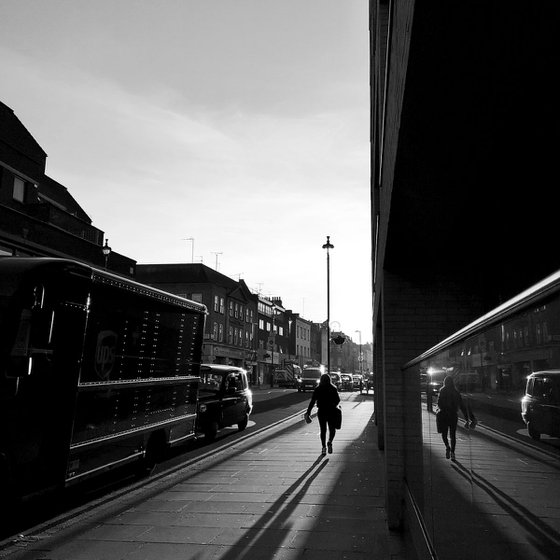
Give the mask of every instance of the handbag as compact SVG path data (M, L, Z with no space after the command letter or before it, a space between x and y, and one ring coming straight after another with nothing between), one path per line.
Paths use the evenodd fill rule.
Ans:
M340 406L335 407L334 418L334 425L335 429L341 429L342 423L342 410Z
M442 413L441 409L436 412L436 425L437 433L442 433Z

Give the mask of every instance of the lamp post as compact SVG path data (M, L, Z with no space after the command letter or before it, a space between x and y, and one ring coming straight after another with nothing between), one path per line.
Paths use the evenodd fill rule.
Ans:
M108 261L109 256L111 252L111 248L108 244L108 239L105 239L105 244L102 248L102 252L104 256L104 265L105 269L107 269Z
M362 365L363 361L362 352L362 344L361 331L359 330L354 331L358 333L359 333L359 371L361 375L363 373L363 369Z
M272 304L271 311L271 333L269 337L268 343L270 347L271 357L271 368L270 387L272 388L274 385L274 353L276 341L276 334L275 319L277 312L276 308L274 304Z
M334 245L330 244L330 236L327 236L327 242L321 248L326 249L327 253L327 373L330 373L330 259L329 250L334 249Z

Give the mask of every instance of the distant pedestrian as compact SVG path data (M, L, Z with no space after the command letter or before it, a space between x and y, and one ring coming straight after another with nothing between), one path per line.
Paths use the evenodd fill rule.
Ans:
M328 447L328 453L333 453L332 443L336 433L337 415L337 408L340 402L340 398L336 386L332 384L330 375L324 372L321 376L319 385L314 390L310 401L308 407L306 415L310 417L314 405L317 404L318 410L317 416L320 428L320 438L322 446L322 454L325 455ZM329 433L328 443L326 438L327 434L327 426Z
M458 410L462 411L466 421L465 426L475 428L477 421L473 414L468 410L463 401L460 393L455 387L452 375L444 378L443 387L440 389L437 403L439 410L439 425L443 442L446 448L446 458L450 458L455 462L456 432L458 420Z

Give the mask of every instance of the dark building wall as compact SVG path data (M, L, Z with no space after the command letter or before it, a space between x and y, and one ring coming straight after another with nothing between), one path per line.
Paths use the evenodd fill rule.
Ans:
M500 2L411 2L372 1L372 208L374 341L378 381L376 414L387 465L387 510L390 527L402 525L405 481L414 480L414 468L421 443L417 412L420 400L418 381L405 379L401 371L404 363L487 311L560 268L559 238L551 177L555 177L558 113L554 83L558 49L555 38L559 9L554 3Z

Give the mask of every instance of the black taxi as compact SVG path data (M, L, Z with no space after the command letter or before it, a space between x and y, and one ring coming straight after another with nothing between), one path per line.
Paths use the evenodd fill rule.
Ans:
M252 408L252 393L249 388L246 370L233 366L210 364L202 364L200 370L201 381L199 387L199 393L197 417L197 432L204 434L206 440L210 441L214 439L221 428L237 425L239 432L247 427Z
M543 433L555 437L560 437L560 370L546 370L531 373L527 378L525 392L521 404L521 413L523 420L527 426L528 435L532 438L538 440Z

